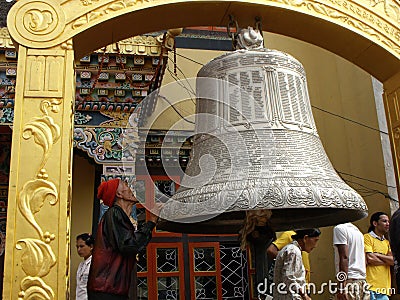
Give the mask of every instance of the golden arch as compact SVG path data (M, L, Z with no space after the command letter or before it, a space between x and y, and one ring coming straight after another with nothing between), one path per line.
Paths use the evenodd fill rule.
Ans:
M321 2L311 0L237 1L216 0L212 1L106 0L19 0L12 8L8 15L8 28L12 37L19 47L18 74L15 97L13 143L11 165L3 299L63 299L68 293L69 214L71 191L72 112L74 93L74 55L80 57L107 44L142 33L192 25L213 25L226 26L229 22L229 15L234 15L241 24L253 24L255 16L262 18L264 30L293 37L315 44L340 55L359 66L384 83L389 125L394 156L398 162L398 152L400 125L398 96L400 84L400 2L389 0L333 0ZM396 174L399 169L396 163Z
M256 16L261 17L265 30L297 38L315 44L340 55L368 71L378 79L384 81L397 72L400 49L400 12L398 2L389 0L375 1L368 0L350 1L328 1L321 3L317 1L301 0L249 1L164 1L142 0L105 0L51 1L19 1L13 6L8 19L10 33L17 43L34 48L43 49L63 44L72 38L76 55L83 55L104 45L138 34L169 28L208 24L226 26L229 22L229 15L235 15L242 24L252 24ZM378 65L370 61L379 56L383 61Z

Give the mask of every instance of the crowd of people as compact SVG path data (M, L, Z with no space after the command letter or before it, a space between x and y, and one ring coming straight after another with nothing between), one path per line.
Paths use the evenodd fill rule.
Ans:
M83 259L77 270L76 300L127 300L134 284L135 272L133 272L137 254L144 250L151 238L158 219L158 213L161 207L157 205L148 215L148 221L139 228L130 218L133 206L138 202L133 192L126 182L119 179L113 179L100 183L97 196L109 208L100 219L95 240L89 233L79 234L76 239L77 252ZM333 244L335 251L335 262L338 285L336 300L388 300L392 291L391 266L394 266L397 284L399 287L400 273L400 235L400 210L398 210L389 222L389 216L383 212L377 212L371 215L369 231L364 234L352 223L339 224L333 228ZM318 228L312 228L285 232L266 249L273 268L273 299L278 300L310 300L312 296L307 288L310 281L311 268L309 258L309 254L317 245L321 232Z
M394 289L393 286L399 286L399 278L397 262L400 257L400 214L398 210L393 216L392 222L389 221L389 216L383 212L373 213L370 218L370 227L364 235L353 223L346 223L335 226L333 230L333 243L335 251L336 284L336 300L388 300ZM270 259L274 259L273 294L273 300L303 299L307 300L311 299L310 290L308 284L310 280L310 265L308 255L316 246L321 233L318 228L312 228L285 232L267 248L267 254ZM396 282L391 282L391 266L395 268Z

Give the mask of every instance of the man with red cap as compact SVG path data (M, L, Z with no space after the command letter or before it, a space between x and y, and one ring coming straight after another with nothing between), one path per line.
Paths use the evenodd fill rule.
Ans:
M92 263L90 269L88 281L88 300L126 300L128 297L134 266L136 263L136 254L144 250L151 238L152 231L156 225L158 217L155 213L159 212L160 207L156 206L154 213L150 212L148 220L140 229L135 231L135 228L129 218L132 208L138 202L131 190L126 182L119 179L113 179L108 181L102 182L98 189L98 198L103 200L104 204L110 207L103 216L99 222L92 256Z

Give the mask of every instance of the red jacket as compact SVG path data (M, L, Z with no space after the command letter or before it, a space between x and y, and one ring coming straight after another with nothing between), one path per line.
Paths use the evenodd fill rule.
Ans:
M109 208L99 223L92 256L92 261L89 274L88 283L88 291L101 292L119 295L124 295L128 296L133 268L136 262L136 254L144 250L151 238L152 231L155 226L154 222L147 222L137 232L125 212L117 204Z

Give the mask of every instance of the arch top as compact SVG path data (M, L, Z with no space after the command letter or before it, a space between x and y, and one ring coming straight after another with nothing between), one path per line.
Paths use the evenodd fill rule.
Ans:
M394 0L376 1L359 0L355 1L342 0L322 3L315 0L245 0L235 1L215 0L211 1L199 0L184 1L180 0L66 0L19 0L11 9L8 15L8 27L11 35L16 42L30 48L50 48L64 43L72 38L77 57L83 56L105 45L136 35L172 28L204 25L227 26L229 22L229 15L234 15L241 27L253 25L256 17L262 18L263 30L296 38L320 46L341 56L361 67L379 80L384 81L400 71L400 4Z

